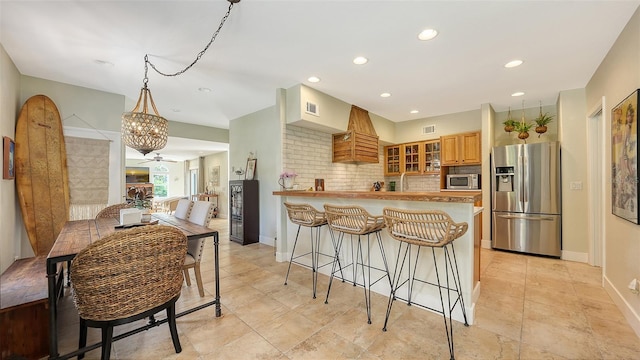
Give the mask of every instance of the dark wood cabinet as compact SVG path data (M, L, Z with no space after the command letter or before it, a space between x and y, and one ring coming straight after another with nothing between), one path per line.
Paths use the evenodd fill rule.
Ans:
M230 209L229 213L230 225L230 240L237 242L243 245L259 242L259 231L260 227L259 220L259 189L257 180L233 180L229 182L230 198Z

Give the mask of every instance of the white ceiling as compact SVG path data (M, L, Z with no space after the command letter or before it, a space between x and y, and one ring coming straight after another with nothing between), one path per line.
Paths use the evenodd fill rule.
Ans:
M226 128L231 120L275 104L275 90L303 83L393 121L402 121L475 109L484 103L491 103L497 111L521 107L524 99L526 107L555 104L559 91L584 87L639 4L640 0L615 1L416 1L243 0L236 5L214 44L196 65L179 77L163 77L149 69L149 86L161 115L174 121ZM144 54L164 72L176 72L189 64L208 42L230 3L224 0L206 1L16 1L0 0L0 41L22 74L124 95L133 100L137 99L144 75ZM417 41L417 33L427 27L438 29L439 36L428 42ZM518 68L504 69L503 64L518 57L526 62ZM351 59L360 55L369 57L369 64L355 66ZM322 82L310 84L306 79L312 75L320 77ZM524 91L526 96L515 98L509 95L516 91ZM380 98L381 92L391 92L391 98ZM99 65L96 60L110 62L113 66ZM198 91L202 86L213 90L208 93Z

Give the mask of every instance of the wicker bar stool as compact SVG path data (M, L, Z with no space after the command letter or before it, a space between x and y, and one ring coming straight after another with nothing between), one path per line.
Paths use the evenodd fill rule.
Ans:
M313 287L313 298L316 299L318 269L332 263L331 260L322 265L319 265L319 256L321 255L329 257L333 260L333 255L324 254L320 252L320 228L328 223L324 212L319 211L309 204L297 204L285 202L284 204L288 214L289 220L293 223L298 225L298 227L285 280L284 285L287 285L288 278L292 263L312 269ZM311 251L296 255L295 252L301 227L310 228ZM311 255L311 266L296 259ZM335 252L335 244L333 246Z
M337 272L341 272L342 281L348 281L342 273L343 269L352 265L352 282L354 286L359 285L363 287L364 291L368 323L371 324L371 286L383 279L387 278L391 286L391 278L389 272L385 253L380 234L385 224L382 216L373 216L360 206L344 206L325 204L324 206L332 238L337 234L335 258L331 273L325 304L328 303L332 282ZM375 234L384 266L384 269L376 267L371 265L371 234ZM348 234L351 241L351 263L344 266L340 264L340 254L345 234ZM367 258L365 263L363 252L362 236L366 235L366 244ZM383 275L373 280L371 274L372 268ZM358 283L358 265L362 271L362 283ZM354 252L354 241L356 246ZM368 272L365 274L365 267Z
M389 233L391 237L401 242L396 263L393 279L393 284L389 299L383 331L387 331L387 324L393 303L397 299L406 301L408 305L416 305L442 314L449 347L450 359L454 360L454 350L452 313L456 305L460 305L464 320L464 326L468 325L457 262L453 241L465 234L468 228L467 223L455 223L447 213L439 210L407 210L391 208L383 208L383 216ZM438 287L441 309L436 309L412 302L412 292L415 281ZM427 247L431 248L437 283L433 283L425 280L416 278L416 271L421 247ZM441 248L444 254L445 276L445 285L441 282L435 248ZM413 272L411 268L411 246L417 246ZM400 298L399 291L403 285L407 285L407 298ZM401 277L405 263L408 263L408 278L401 281ZM445 307L443 295L445 289L447 300L447 306ZM449 268L451 267L453 284L450 283ZM402 244L406 244L406 249L402 251ZM452 298L451 293L455 294Z

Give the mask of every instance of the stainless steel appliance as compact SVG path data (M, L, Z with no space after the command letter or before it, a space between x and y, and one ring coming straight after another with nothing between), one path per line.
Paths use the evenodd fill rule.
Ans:
M545 143L510 145L493 148L491 156L492 172L491 186L492 196L492 248L559 257L561 253L561 201L560 148L558 142L547 142Z
M446 189L466 190L479 189L480 187L480 174L449 174L446 178Z

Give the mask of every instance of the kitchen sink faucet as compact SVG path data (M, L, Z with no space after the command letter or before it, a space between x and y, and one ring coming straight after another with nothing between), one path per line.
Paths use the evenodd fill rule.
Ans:
M400 177L400 192L403 192L404 190L404 178L406 174L407 173L403 172Z

